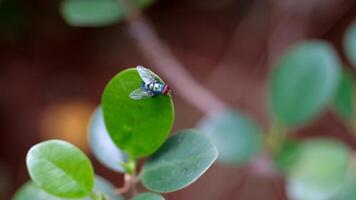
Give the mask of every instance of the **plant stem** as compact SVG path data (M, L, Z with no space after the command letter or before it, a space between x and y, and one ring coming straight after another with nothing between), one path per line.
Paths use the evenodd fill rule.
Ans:
M120 194L124 194L129 192L133 195L136 195L137 193L136 185L137 181L136 172L136 160L134 157L130 156L129 155L129 159L126 163L122 163L122 167L123 166L125 170L124 181L124 186L116 190L116 192Z
M352 77L352 91L351 95L352 109L351 108L352 113L351 118L347 121L347 125L350 129L353 134L356 134L356 103L356 91L354 90L356 87L356 81L354 77Z
M276 123L273 123L271 126L269 133L266 140L266 144L267 148L271 154L273 156L277 155L280 151L285 141L286 132L287 132L285 128L282 126Z

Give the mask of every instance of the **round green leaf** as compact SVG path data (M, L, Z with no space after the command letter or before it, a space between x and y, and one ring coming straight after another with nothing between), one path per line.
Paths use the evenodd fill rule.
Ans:
M290 170L295 164L299 159L301 152L302 148L300 143L295 141L287 141L283 146L279 153L278 154L275 161L276 161L276 166L282 171L288 173Z
M237 112L229 111L225 111L212 116L208 116L202 119L198 125L199 129L210 138L212 143L216 146L219 152L218 160L223 163L230 164L243 164L247 162L255 155L261 150L262 145L262 136L260 131L256 124L252 120L245 116Z
M330 199L345 200L349 200L356 199L356 189L355 191L356 185L356 173L355 168L350 168L350 169L347 174L343 183L340 188L340 191Z
M280 59L272 73L270 83L271 112L273 116L278 123L289 126L299 125L310 121L318 115L335 95L340 75L340 65L338 57L332 47L327 43L320 41L305 41L288 50Z
M117 22L124 17L125 11L120 4L118 0L64 0L61 7L61 12L63 16L67 23L73 26L80 26L93 27L110 25Z
M329 199L339 191L341 186L344 181L350 158L350 150L344 145L336 141L324 139L312 139L302 144L300 151L299 159L294 164L289 172L287 180L287 193L290 199L301 200L320 200Z
M50 140L38 144L32 147L27 154L27 166L30 176L34 182L47 192L53 195L63 198L79 198L88 196L92 192L94 184L94 175L92 166L85 154L76 147L69 143L58 140Z
M94 155L99 161L101 163L105 166L115 171L120 172L125 172L121 164L127 161L127 157L125 153L120 150L113 142L106 129L104 121L101 107L98 107L96 111L92 115L90 124L89 129L89 143L92 151Z
M141 172L140 178L144 186L150 190L161 193L177 191L189 185L198 179L212 164L216 159L218 155L216 147L211 143L207 137L195 130L185 130L179 132L167 140L162 147L145 162Z
M165 200L163 196L153 193L147 192L140 194L134 197L132 200Z
M90 27L95 27L111 25L120 21L123 20L127 12L124 5L123 0L63 0L61 8L61 12L64 18L67 23L73 26ZM139 7L144 8L153 3L153 0L136 0L136 3Z
M59 198L50 194L49 194L43 190L34 183L31 181L29 181L20 188L16 193L13 198L13 200L68 200L70 199ZM94 191L98 193L104 193L107 199L116 200L123 200L123 197L114 193L115 187L109 182L103 178L99 176L95 176L95 180ZM79 200L91 200L91 198L87 197L86 198L76 199Z
M346 54L348 58L355 68L356 66L356 22L354 22L347 30L345 35L344 42L344 46Z
M346 71L345 70L340 81L337 93L334 102L334 107L337 112L343 119L347 120L351 120L353 116L353 79L352 74Z
M129 94L134 90L140 87L142 81L137 72L136 69L131 68L121 72L111 80L105 89L102 98L102 104L105 123L108 131L115 144L124 151L134 158L150 155L158 149L166 139L170 132L173 124L174 114L174 109L172 100L170 95L165 96L161 95L149 98L138 100L134 100L129 97Z

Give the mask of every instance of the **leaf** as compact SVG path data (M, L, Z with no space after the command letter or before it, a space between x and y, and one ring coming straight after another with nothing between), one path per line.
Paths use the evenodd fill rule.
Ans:
M344 46L345 52L348 58L353 65L353 67L356 67L356 22L352 23L354 24L349 25L351 26L347 29L344 39Z
M99 161L101 163L105 166L117 172L124 172L124 170L120 163L127 162L127 155L123 152L114 144L107 131L105 125L102 110L99 106L96 111L92 115L89 128L89 141L91 149L94 155Z
M353 79L352 74L345 70L340 81L337 93L335 97L334 103L334 107L337 112L343 119L347 120L351 120L353 116Z
M53 195L63 198L79 198L88 196L92 192L94 184L94 174L92 166L85 154L76 147L69 143L59 140L47 140L49 141L42 142L32 147L27 154L27 166L31 179L45 191Z
M124 4L124 0L63 0L61 7L61 13L65 20L68 24L73 26L88 27L97 27L111 25L119 22L124 19L127 14ZM153 0L136 0L136 3L139 7L144 8L148 6L154 2Z
M31 181L29 181L23 185L16 193L13 198L13 200L71 200L69 199L59 198L47 193ZM116 194L114 194L115 187L109 182L103 178L99 176L95 176L95 182L94 191L98 192L102 192L106 194L106 197L110 198L112 200L124 200L123 197ZM86 198L82 198L82 200L91 200L91 198L87 197ZM81 200L79 199L72 199L75 200Z
M356 185L356 174L355 167L349 169L346 176L345 175L345 179L336 195L329 199L346 200L356 199L356 189L355 191Z
M224 111L213 116L209 116L202 119L198 125L199 129L210 138L210 140L217 148L219 152L218 160L223 163L230 164L244 164L246 163L261 150L262 145L262 138L261 131L253 121L242 114L232 111Z
M61 12L63 16L67 23L73 26L95 27L100 26L104 26L113 24L117 22L125 16L125 11L120 5L118 0L64 0L61 7Z
M290 170L287 179L287 193L290 199L316 200L329 199L339 191L344 180L349 163L350 155L350 150L344 145L338 142L328 139L313 139L308 141L307 141L302 144L299 159L294 164Z
M129 97L129 94L134 90L141 86L142 81L137 73L136 69L131 68L121 72L111 80L104 91L102 98L102 104L105 123L111 137L116 145L131 156L135 158L150 155L158 149L166 139L170 132L173 124L174 114L174 109L172 100L170 95L166 96L161 95L150 98L139 100L134 100Z
M207 137L201 134L196 130L184 130L177 133L166 141L162 147L145 162L140 175L143 185L150 190L161 193L177 191L191 184L199 178L212 164L216 159L218 155L216 147L211 143Z
M13 200L64 200L64 199L56 197L47 193L36 185L36 184L31 181L30 181L26 183L16 192L16 193L12 199Z
M295 141L287 141L282 147L282 148L278 154L275 161L278 168L282 171L286 173L289 173L290 169L293 167L300 157L301 151L302 150L301 146L302 146L299 142Z
M300 43L287 51L280 59L272 73L270 83L270 99L272 115L279 124L290 126L295 126L304 124L318 116L326 106L333 98L336 92L340 75L340 62L335 52L331 46L325 42L314 40Z
M134 197L132 200L164 200L163 196L153 193L147 192L143 193L142 193Z

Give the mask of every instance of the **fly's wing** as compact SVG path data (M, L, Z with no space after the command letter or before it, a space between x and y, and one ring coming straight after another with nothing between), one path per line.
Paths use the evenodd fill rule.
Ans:
M156 75L150 70L142 66L137 66L137 71L142 80L146 83L157 82L157 81L160 82L160 81Z
M132 99L137 100L150 97L154 96L154 95L151 91L147 91L142 88L139 88L135 90L129 94L129 97Z

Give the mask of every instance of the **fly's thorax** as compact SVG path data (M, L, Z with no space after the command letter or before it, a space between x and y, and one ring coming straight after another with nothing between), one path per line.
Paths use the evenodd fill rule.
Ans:
M157 94L162 94L165 87L165 84L158 82L151 82L149 83L145 83L144 85L144 89L147 90L152 91L154 94L159 95Z

